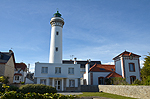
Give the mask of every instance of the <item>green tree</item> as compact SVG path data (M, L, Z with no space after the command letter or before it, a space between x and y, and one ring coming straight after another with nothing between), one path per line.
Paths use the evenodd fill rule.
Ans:
M1 76L0 78L0 82L4 83L5 84L9 83L8 78L9 80L9 77Z
M147 54L146 57L144 59L144 64L142 65L144 65L141 70L141 76L143 81L145 81L149 78L147 77L150 76L150 52L148 56Z

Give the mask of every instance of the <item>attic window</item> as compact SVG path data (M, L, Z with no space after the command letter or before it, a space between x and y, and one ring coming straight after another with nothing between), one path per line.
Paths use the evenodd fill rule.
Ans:
M100 70L106 70L104 68L100 68Z
M115 70L111 68L112 72L113 71Z

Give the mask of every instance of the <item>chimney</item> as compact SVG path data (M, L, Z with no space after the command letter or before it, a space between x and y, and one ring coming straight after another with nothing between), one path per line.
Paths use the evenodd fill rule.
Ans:
M9 54L12 54L14 52L11 50L9 50Z
M89 59L89 62L91 62L91 59Z
M77 64L76 60L78 59L76 58L74 58L74 64Z

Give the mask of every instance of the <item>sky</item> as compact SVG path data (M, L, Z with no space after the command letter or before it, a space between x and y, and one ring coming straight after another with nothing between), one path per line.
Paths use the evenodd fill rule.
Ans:
M44 62L48 63L49 59L50 45L50 34L51 28L50 21L54 14L57 10L61 13L65 23L63 29L63 59L72 59L71 54L79 60L85 60L89 59L93 60L100 61L104 64L113 64L113 58L126 50L132 52L141 56L140 58L141 66L145 57L150 51L150 0L0 0L0 52L8 52L11 48L15 55L15 61L19 63L22 62L26 63L27 65L30 64L30 71L34 73L35 62Z

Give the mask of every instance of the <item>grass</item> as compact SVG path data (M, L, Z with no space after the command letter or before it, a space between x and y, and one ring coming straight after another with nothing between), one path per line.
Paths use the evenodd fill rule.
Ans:
M127 97L118 95L112 94L101 92L82 92L84 93L77 96L81 97L85 97L94 96L104 97L118 99L137 99L135 98Z

